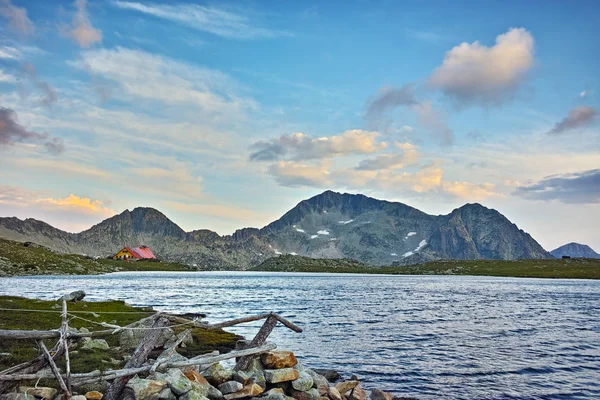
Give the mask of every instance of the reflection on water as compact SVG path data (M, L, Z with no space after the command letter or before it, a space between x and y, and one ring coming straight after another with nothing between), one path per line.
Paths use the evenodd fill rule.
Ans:
M420 399L457 398L480 399L600 399L600 281L426 276L368 276L362 275L247 273L220 272L216 273L123 273L98 276L0 278L0 293L51 299L71 290L84 289L90 300L120 298L134 305L151 305L159 310L181 312L203 312L213 322L275 310L305 328L305 333L297 334L283 328L277 328L271 336L280 348L293 349L307 366L337 369L345 375L357 374L367 387L379 387L404 396L414 396ZM243 335L253 335L260 326L259 322L230 329Z

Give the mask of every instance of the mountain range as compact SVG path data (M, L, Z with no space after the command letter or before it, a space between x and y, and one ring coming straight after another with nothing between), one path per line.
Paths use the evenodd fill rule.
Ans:
M268 258L282 254L300 255L316 258L348 258L372 265L406 265L440 259L495 259L554 258L529 235L497 211L478 204L467 204L446 215L430 215L402 203L379 200L358 194L344 194L327 191L300 203L277 220L262 228L243 228L231 235L221 236L211 230L197 230L186 232L156 209L142 207L124 211L80 233L68 233L36 219L0 218L0 237L21 241L31 241L59 252L106 256L112 255L124 246L148 245L162 259L181 262L206 269L246 269L259 264Z
M587 245L572 242L564 245L552 251L551 250L551 254L557 258L560 258L564 256L568 256L572 258L599 258L600 260L600 255Z

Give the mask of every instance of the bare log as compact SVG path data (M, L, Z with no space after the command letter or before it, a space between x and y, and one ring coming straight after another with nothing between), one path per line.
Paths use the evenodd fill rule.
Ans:
M174 343L165 351L166 355L165 357L159 357L156 361L152 367L150 371L151 373L155 372L158 367L162 364L166 362L172 357L175 352L177 348L186 337L191 331L190 328L182 333L176 342Z
M61 388L65 393L68 399L71 395L71 393L59 371L51 355L42 341L37 341L46 358Z
M280 316L280 315L276 313L272 313L270 314L274 317L281 323L288 328L296 332L301 333L303 332L303 329L294 324L288 320Z
M64 297L62 300L62 311L61 336L61 340L63 343L64 353L66 364L66 375L65 382L67 389L66 396L68 400L72 392L70 376L71 374L69 353L68 336L69 331L68 324L67 305L66 300Z
M137 368L143 364L151 351L155 348L162 333L162 329L148 329L144 338L134 352L131 358L125 365L124 369ZM106 400L119 400L122 392L125 386L130 379L130 375L117 378L111 385L103 397ZM166 318L158 317L152 326L152 328L162 328L168 326L169 322Z
M274 315L270 315L265 322L256 335L249 344L247 348L257 347L262 345L266 343L266 340L277 324L278 320ZM235 368L237 370L243 370L247 369L253 356L242 356L237 362Z

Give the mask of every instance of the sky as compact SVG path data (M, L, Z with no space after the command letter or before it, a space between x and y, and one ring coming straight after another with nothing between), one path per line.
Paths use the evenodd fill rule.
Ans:
M141 206L157 208L185 230L210 229L226 235L241 227L263 227L305 199L329 189L402 202L431 214L446 214L466 203L477 202L499 211L549 250L574 240L600 250L600 41L600 3L596 1L427 1L339 1L321 2L239 1L235 2L88 0L64 1L0 0L0 215L40 219L69 232L79 232L121 211Z

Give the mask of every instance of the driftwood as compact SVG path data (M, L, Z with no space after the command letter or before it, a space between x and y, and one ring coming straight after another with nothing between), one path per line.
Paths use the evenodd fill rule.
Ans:
M66 390L65 389L66 400L68 400L71 396L72 390L70 377L71 373L70 366L69 347L68 340L68 330L69 332L68 324L67 305L66 300L63 296L62 303L62 310L61 337L62 345L64 349L64 353L66 365L66 376L65 380ZM82 291L83 295L81 299L86 295ZM77 293L76 291L71 294ZM41 342L43 346L43 342L39 341Z
M53 359L53 358L42 341L40 340L38 343L50 366L55 376L58 381L61 388L67 396L67 398L71 396L70 391L65 382L63 378L60 374L60 372Z
M134 352L131 358L125 365L124 369L136 368L141 366L146 360L151 351L155 348L162 334L162 329L149 329L141 342ZM118 400L125 386L130 379L130 375L128 376L120 377L115 380L108 389L103 398L106 400ZM158 317L152 327L153 328L162 328L168 326L169 322L166 318Z
M274 315L270 315L262 326L259 331L249 344L245 347L250 348L260 346L267 342L266 340L276 325L278 320ZM253 356L244 356L239 359L236 364L235 369L238 370L243 370L247 369L251 361Z
M181 368L199 365L207 367L218 362L233 358L264 353L277 348L276 344L272 343L268 343L262 346L232 352L224 354L214 354L215 352L195 357L187 361L166 363L161 365L156 369L159 371L166 370L172 368ZM76 373L71 375L72 379L79 385L87 383L95 382L99 380L110 380L125 376L130 376L143 373L150 371L153 365L145 365L140 367L123 369L119 370L95 371L87 373ZM44 373L46 374L22 374L0 375L0 381L10 381L29 380L46 379L53 378L55 375Z

